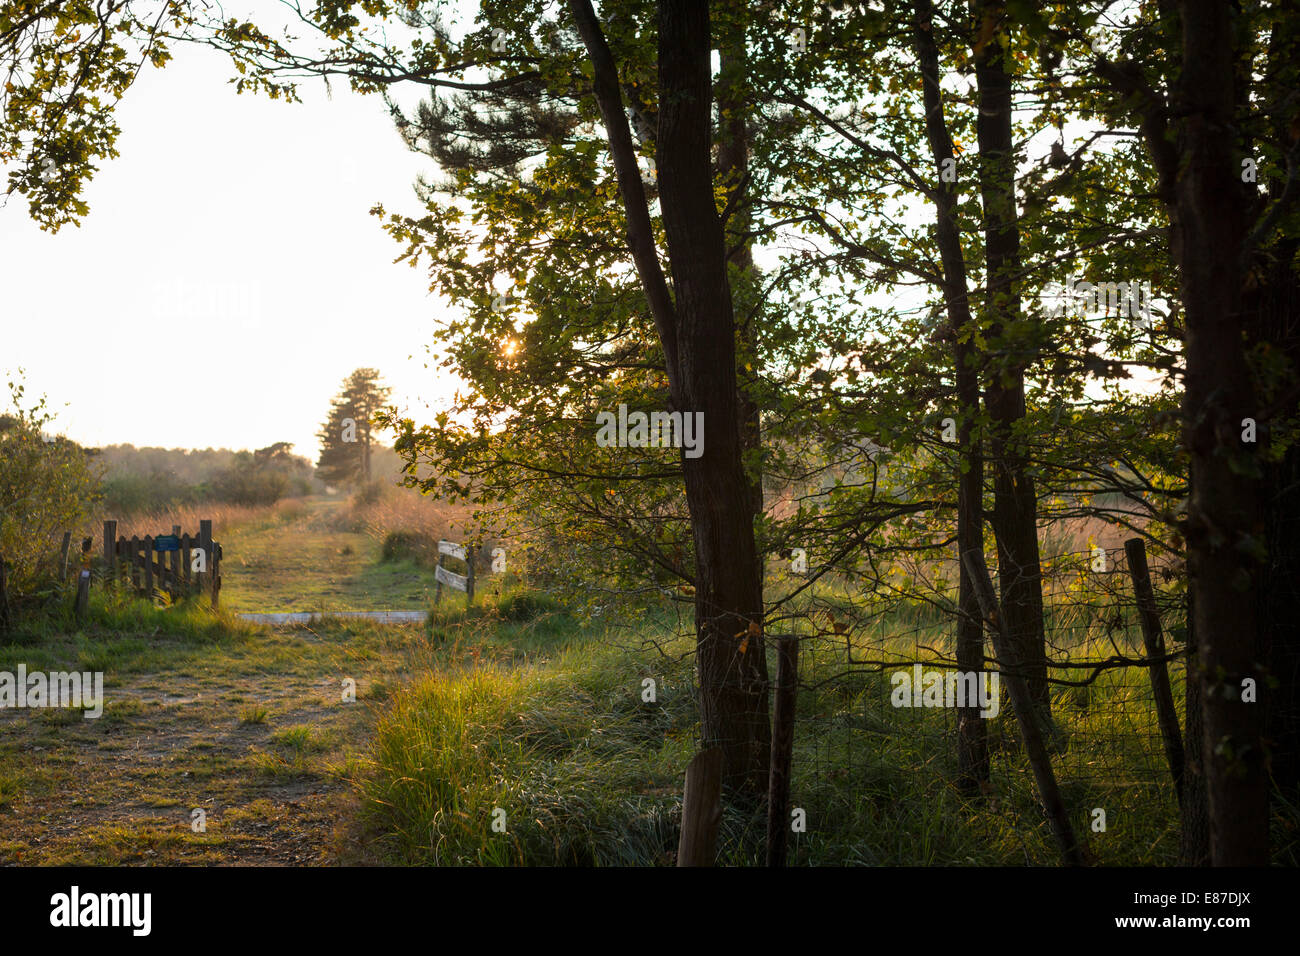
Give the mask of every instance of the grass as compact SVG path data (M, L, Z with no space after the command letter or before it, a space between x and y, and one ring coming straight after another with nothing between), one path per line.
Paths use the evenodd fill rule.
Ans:
M241 723L251 725L258 725L266 723L268 716L268 712L266 708L258 705L253 705L240 710L239 715Z
M390 862L448 864L626 864L669 861L676 838L673 817L681 769L693 750L693 706L686 692L661 694L657 705L640 704L640 677L628 673L631 662L623 652L598 644L581 644L557 652L553 660L510 666L480 660L446 675L428 678L401 692L375 729L374 770L361 784L369 825L384 859ZM504 819L504 833L492 827Z
M309 500L247 514L218 531L227 554L221 613L196 600L165 609L95 591L86 621L73 620L63 595L23 621L0 651L0 668L103 670L106 676L104 717L88 722L74 711L4 712L0 722L0 862L99 863L364 862L495 865L669 865L674 862L684 769L699 745L692 644L665 612L619 630L580 622L547 595L523 589L512 575L487 576L473 609L454 594L432 607L430 573L408 547L385 546L374 522L393 502L355 508L338 500ZM955 789L953 712L890 707L890 668L852 666L863 659L896 662L952 656L950 626L932 609L917 603L802 649L791 802L808 824L789 843L791 864L939 865L1054 864L1056 855L1008 706L987 724L994 767L988 794L970 801ZM1055 765L1074 827L1098 863L1148 865L1176 862L1178 821L1143 670L1109 670L1086 688L1059 688L1053 708L1061 733ZM1048 608L1052 637L1077 659L1140 647L1133 620L1106 620L1067 592ZM242 623L235 610L430 608L423 625L390 625L328 617L308 627L270 629ZM720 837L721 863L761 864L765 821L744 806L728 805ZM829 625L853 619L852 601L833 592L819 597ZM1295 854L1297 813L1277 820L1279 855ZM190 811L208 809L207 833L191 831ZM431 512L420 534L446 535ZM644 678L656 681L656 701L642 700ZM1106 831L1091 829L1095 808L1106 811ZM1175 700L1182 701L1182 673L1173 668Z
M234 527L221 539L226 556L223 562L223 605L234 611L305 611L410 609L426 607L433 599L432 573L412 560L380 561L382 542L362 531L333 530L327 516L346 507L342 501L314 501L311 508L274 514L260 522Z
M532 640L532 654L511 664L477 657L399 690L376 728L372 759L359 781L368 836L384 861L402 864L529 865L664 865L673 863L683 770L698 745L689 638L660 642L666 658L620 648L607 634L553 622ZM846 673L843 638L835 646L810 644L803 655L791 801L807 818L807 831L791 836L790 863L824 865L1053 865L1058 859L1008 705L988 725L994 770L987 795L972 801L956 790L952 711L893 708L889 671ZM1178 861L1178 813L1160 746L1144 671L1129 669L1106 672L1086 690L1060 688L1053 703L1062 743L1054 763L1076 831L1094 862L1109 865L1169 865ZM947 631L919 612L854 637L854 659L871 654L914 660L920 646L950 656ZM742 809L728 808L720 839L720 861L743 866L762 863L764 820ZM1113 634L1097 633L1074 649L1078 655L1107 656ZM641 679L655 677L659 699L650 705L641 701ZM1106 811L1106 830L1094 831L1095 808ZM506 831L492 828L497 810L505 810ZM1181 674L1175 669L1175 695L1181 700ZM1135 642L1137 635L1124 631L1117 640Z
M240 621L238 609L280 610L298 600L322 608L428 606L431 596L401 576L428 582L429 572L401 562L380 566L379 541L370 535L333 529L339 501L317 500L249 514L221 532L227 556L221 612L213 612L202 598L164 608L95 587L85 621L75 620L65 591L28 604L0 649L0 669L104 671L104 716L86 721L80 711L5 709L0 720L0 863L59 864L367 862L374 856L354 832L356 798L351 783L369 770L373 726L416 674L438 673L448 668L541 664L573 627L552 601L510 596L509 581L498 575L468 615L461 600L445 600L424 624L398 626L329 616L308 626L270 629ZM201 806L208 811L206 834L192 831L190 811ZM357 601L339 600L337 593L355 594Z

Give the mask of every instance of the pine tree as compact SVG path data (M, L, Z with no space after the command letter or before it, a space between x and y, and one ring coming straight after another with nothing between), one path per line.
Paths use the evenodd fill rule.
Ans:
M332 401L329 416L317 435L321 440L321 454L317 464L319 478L328 482L346 484L370 480L372 418L385 404L392 390L380 384L378 369L358 368L344 381L341 391Z

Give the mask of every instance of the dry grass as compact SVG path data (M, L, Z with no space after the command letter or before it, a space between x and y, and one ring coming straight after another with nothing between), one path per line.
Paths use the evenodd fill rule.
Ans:
M180 525L183 533L197 534L201 519L212 519L214 537L220 540L223 533L237 525L270 520L283 509L297 503L297 499L289 499L272 506L248 506L210 502L190 505L179 505L154 511L123 515L102 514L87 533L99 537L102 533L102 521L107 518L117 519L117 535L128 537L170 533L173 525Z
M423 495L414 490L401 487L385 487L374 497L356 495L332 517L333 529L365 534L381 542L389 532L398 531L427 535L434 540L442 538L460 540L472 526L470 509L464 505L455 505Z

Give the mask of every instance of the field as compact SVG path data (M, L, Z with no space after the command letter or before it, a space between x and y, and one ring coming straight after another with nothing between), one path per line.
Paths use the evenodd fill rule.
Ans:
M215 519L226 555L221 613L188 603L168 610L96 595L89 623L78 630L59 620L0 649L0 669L101 670L107 674L104 717L85 721L78 711L6 710L0 720L0 859L9 863L303 863L670 864L674 857L683 769L698 746L691 642L653 614L633 634L577 620L548 598L490 578L468 616L459 597L431 608L431 570L417 558L384 559L384 535L332 499L308 499ZM951 713L892 708L887 673L842 675L841 651L810 642L802 665L792 798L809 822L791 841L791 862L830 864L1050 864L1054 853L1008 708L989 724L995 766L988 800L967 802L952 785ZM1094 863L1169 863L1177 858L1177 809L1162 761L1143 673L1121 670L1087 688L1058 691L1054 707L1062 733L1057 763L1069 806ZM922 645L942 655L950 638L940 618L894 615L845 645L843 655L889 654L905 660ZM335 619L304 627L265 628L238 619L243 611L429 609L422 626ZM760 811L732 805L723 822L720 859L737 864L761 862L763 823ZM1108 828L1089 831L1096 807L1107 810ZM655 680L655 701L642 698L644 679ZM355 701L344 700L348 680L355 681Z
M58 621L0 648L0 670L102 670L106 674L104 717L85 720L80 711L7 709L0 713L0 863L311 863L352 858L361 852L335 824L353 816L344 809L356 801L350 784L387 696L413 673L434 666L481 628L461 622L438 628L326 622L313 628L268 629L239 621L237 611L428 606L429 572L408 562L378 562L380 543L367 533L328 530L342 502L319 500L287 507L216 514L217 535L232 558L224 569L223 609L218 616L197 605L158 610L138 602L110 602L96 592L88 625L74 632ZM349 677L356 683L356 703L343 703L342 682ZM192 814L197 809L206 812L206 832L194 832Z

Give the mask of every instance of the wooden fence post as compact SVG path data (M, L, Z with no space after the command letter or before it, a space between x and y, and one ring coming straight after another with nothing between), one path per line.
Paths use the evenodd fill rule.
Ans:
M466 578L467 610L472 606L474 595L474 586L475 582L474 573L474 564L476 547L472 544L466 544L466 551L467 574Z
M180 582L181 578L180 568L182 557L179 542L182 530L180 525L173 525L172 534L178 541L178 548L170 554L170 574L169 599L174 604L179 594L183 593Z
M723 755L721 748L713 747L698 753L691 761L686 770L681 829L676 866L713 866L716 861L716 838L722 815L721 794Z
M104 520L103 525L103 556L105 569L104 573L106 582L116 583L117 573L117 520Z
M212 532L212 519L200 519L199 546L204 553L204 570L201 574L199 580L199 588L200 594L209 588L213 571Z
M1185 760L1182 738L1173 698L1165 656L1165 649L1160 621L1149 571L1144 541L1140 538L1131 538L1124 543L1134 590L1147 658L1150 662L1148 668L1158 720L1167 760L1175 785L1180 807L1183 802L1183 787Z
M133 590L137 591L141 588L140 575L140 539L136 536L132 536L129 543L129 554L131 565L131 586Z
M8 631L11 622L8 595L8 575L7 566L3 556L0 556L0 633Z
M152 605L154 597L154 552L153 548L154 540L152 535L146 535L143 540L145 561L144 566L144 584L145 596Z
M441 580L437 575L437 570L445 568L445 557L440 548L436 567L435 576L436 585L435 588L435 606L440 604L442 589L442 584Z
M786 859L786 848L790 824L788 817L790 778L798 679L798 638L794 636L781 636L776 638L778 654L778 665L771 745L768 804L767 867L784 867Z
M71 535L71 531L65 531L62 540L60 554L60 564L59 579L61 587L66 582L66 578L68 565L68 556L70 547Z
M194 542L190 534L184 534L181 541L182 559L182 565L184 580L184 589L187 596L194 591L194 577L192 569Z
M85 620L88 612L89 593L91 584L90 573L89 569L83 569L79 572L77 593L74 608L75 617L79 622Z
M211 591L211 605L214 610L219 607L219 595L222 581L221 580L220 567L222 555L221 545L218 543L213 543L213 555Z
M981 553L973 549L961 555L974 584L985 625L989 629L1002 673L1007 682L1012 703L1021 731L1026 753L1035 777L1042 803L1065 863L1069 865L1083 865L1082 853L1074 835L1043 738L1034 700L1022 671L1019 659L1007 637L991 580Z

